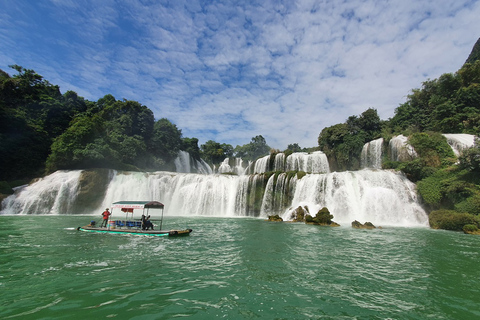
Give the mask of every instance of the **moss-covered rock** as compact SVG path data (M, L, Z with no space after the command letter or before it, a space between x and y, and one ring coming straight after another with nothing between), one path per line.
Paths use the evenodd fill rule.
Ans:
M283 222L283 219L277 214L278 215L274 215L268 216L268 221L279 222Z
M477 225L472 224L468 224L463 227L463 232L467 234L471 234L480 235L480 231Z
M339 224L333 221L332 222L333 217L330 213L328 209L329 208L324 207L318 211L315 217L310 216L312 215L307 215L305 219L306 224L320 225L325 226L340 226Z
M351 224L353 228L364 229L372 229L377 228L370 222L366 222L363 224L356 220L354 220Z
M305 218L307 214L308 216L308 207L306 207L298 206L292 213L292 221L295 222L305 222Z
M440 229L458 231L463 231L466 225L474 225L478 227L480 223L480 218L471 214L467 213L460 213L456 211L452 210L445 210L440 210L432 211L429 215L429 221L431 228L436 229Z

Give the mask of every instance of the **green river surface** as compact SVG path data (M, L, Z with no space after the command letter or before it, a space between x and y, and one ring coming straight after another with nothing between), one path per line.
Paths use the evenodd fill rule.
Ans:
M371 230L352 229L348 226L333 228L293 223L276 223L247 218L167 217L165 222L169 228L193 228L193 233L189 237L175 238L77 232L76 227L90 223L91 216L60 215L55 216L19 215L15 216L0 216L0 319L170 319L188 317L195 319L474 319L480 319L480 237L461 233L433 230L426 228L387 228Z

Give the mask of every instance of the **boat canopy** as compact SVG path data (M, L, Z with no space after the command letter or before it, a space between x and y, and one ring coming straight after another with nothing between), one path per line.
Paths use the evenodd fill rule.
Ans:
M154 208L163 209L164 205L161 203L157 201L118 201L120 202L115 202L112 204L112 208L120 208L125 212L133 212L127 209L147 209Z

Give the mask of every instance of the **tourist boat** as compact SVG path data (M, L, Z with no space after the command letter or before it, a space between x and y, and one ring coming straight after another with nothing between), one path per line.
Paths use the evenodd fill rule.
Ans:
M182 236L189 235L192 231L192 229L177 230L162 230L163 222L163 215L164 205L157 201L120 201L112 204L110 216L106 227L97 226L95 221L91 221L89 225L76 228L80 231L102 233L125 234L157 236ZM156 209L162 210L160 219L154 219L150 220L142 219L144 217L149 217L149 210ZM152 229L147 229L146 226L147 221L152 221ZM114 212L116 208L118 213Z

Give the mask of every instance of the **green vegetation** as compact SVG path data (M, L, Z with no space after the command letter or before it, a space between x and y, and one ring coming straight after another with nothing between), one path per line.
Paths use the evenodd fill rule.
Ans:
M69 91L62 95L58 87L51 84L32 70L13 65L11 67L19 73L11 77L4 71L0 71L0 152L2 156L0 160L0 180L9 180L31 178L43 174L46 159L50 151L50 147L54 138L68 128L70 122L76 115L85 112L91 104L77 96L74 92Z
M241 158L247 161L253 161L260 157L268 154L271 148L267 145L264 136L259 135L252 138L250 143L246 144L242 146L236 146L234 150L236 156Z
M443 210L439 210L431 212L429 216L430 226L435 229L440 229L456 231L462 231L466 225L470 225L474 226L478 228L480 222L478 215L474 215L466 213L459 213L455 211L451 210ZM471 226L466 228L472 228Z
M473 63L478 60L480 60L480 37L475 44L470 54L465 63Z
M395 115L390 121L389 126L395 132L407 131L414 132L433 131L445 133L467 133L479 135L480 131L480 59L472 63L467 63L458 71L454 74L443 74L437 79L424 81L421 89L414 89L408 97L407 101L396 109Z
M395 135L403 134L408 137L408 142L415 150L418 155L408 161L398 162L383 158L382 168L401 170L411 180L417 183L419 193L429 210L435 210L430 215L431 227L452 230L460 230L468 224L478 227L478 219L480 211L480 149L477 143L474 148L463 152L457 160L442 133L463 133L480 135L480 38L466 62L455 74L448 73L441 75L438 79L425 81L420 89L413 89L406 101L395 110L395 115L387 121L380 121L374 109L369 109L358 117L354 116L348 118L345 123L337 124L323 129L318 138L319 147L329 158L332 170L354 170L359 168L360 154L364 144L376 138L383 137L385 145Z
M379 137L382 129L383 124L378 115L376 109L368 109L359 116L350 116L345 123L339 124L329 127L323 129L318 138L318 142L320 149L327 155L332 170L355 170L360 168L360 161L359 157L362 149L365 143L370 141Z
M214 141L210 140L201 145L201 151L202 157L207 163L214 164L218 164L222 162L225 158L233 156L233 147L229 144L221 144Z

